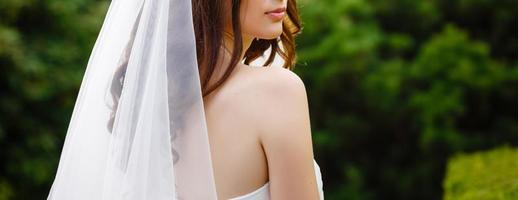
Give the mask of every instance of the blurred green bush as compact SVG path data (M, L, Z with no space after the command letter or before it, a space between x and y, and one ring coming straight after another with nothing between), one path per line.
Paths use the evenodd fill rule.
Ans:
M443 197L442 185L447 159L453 153L486 149L505 144L518 145L518 88L518 37L514 23L518 25L518 1L444 0L388 0L384 1L364 0L301 0L301 14L305 26L299 41L299 64L296 70L303 78L308 88L308 92L317 161L322 165L324 179L327 184L325 196L329 199L438 199Z
M109 2L96 0L0 0L0 145L2 149L0 156L2 163L0 167L0 199L45 199L55 174L66 130L89 55L101 24Z
M503 147L485 152L481 152L469 154L460 154L455 156L449 160L447 170L446 177L444 183L445 192L444 197L445 200L505 200L518 199L518 169L518 149L512 149L508 147Z

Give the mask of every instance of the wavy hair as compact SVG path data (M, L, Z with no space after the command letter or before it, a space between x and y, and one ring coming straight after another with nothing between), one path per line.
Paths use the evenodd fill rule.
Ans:
M255 39L245 53L243 60L239 60L243 52L241 25L239 22L241 0L232 0L231 7L232 32L234 44L230 63L222 77L218 80L213 85L209 85L209 81L212 77L217 66L217 62L220 55L220 48L223 43L224 12L224 0L192 0L192 6L194 27L196 39L197 55L203 98L222 85L239 62L243 61L248 64L263 55L270 47L272 50L263 66L268 66L273 62L276 55L279 54L285 62L283 67L292 70L296 62L295 41L295 36L299 34L301 30L301 24L296 2L296 0L288 0L287 5L287 16L283 22L283 31L279 38L266 40L267 39Z

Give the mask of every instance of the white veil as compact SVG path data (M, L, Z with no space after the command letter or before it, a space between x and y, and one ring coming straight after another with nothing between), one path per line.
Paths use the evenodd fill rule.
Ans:
M196 56L196 46L192 19L191 0L113 0L87 66L69 125L56 176L47 200L122 200L201 199L208 200L217 199L201 92Z

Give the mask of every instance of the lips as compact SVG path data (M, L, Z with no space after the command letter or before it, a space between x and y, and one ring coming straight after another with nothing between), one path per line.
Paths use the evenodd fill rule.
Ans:
M276 13L282 13L286 11L286 8L282 7L283 8L278 8L274 10L266 12L265 14Z
M277 9L266 12L264 13L273 19L277 21L283 19L285 15L286 9L287 8L283 7L281 8L277 8Z

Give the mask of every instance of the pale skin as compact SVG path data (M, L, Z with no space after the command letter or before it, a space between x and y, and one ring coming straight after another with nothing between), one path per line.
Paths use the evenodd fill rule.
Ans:
M227 199L247 194L270 182L270 195L273 200L295 199L304 200L319 200L313 161L313 153L307 97L304 84L296 74L280 67L257 67L249 66L239 63L223 85L204 99L205 113L207 121L214 173L218 195L218 199ZM287 5L287 0L243 0L241 4L241 19L244 49L248 48L254 38L262 38L266 39L278 37L282 32L282 22L268 17L265 12ZM215 77L221 76L222 72L229 62L232 43L231 37L226 37L217 69ZM227 25L226 32L231 32L231 25Z

